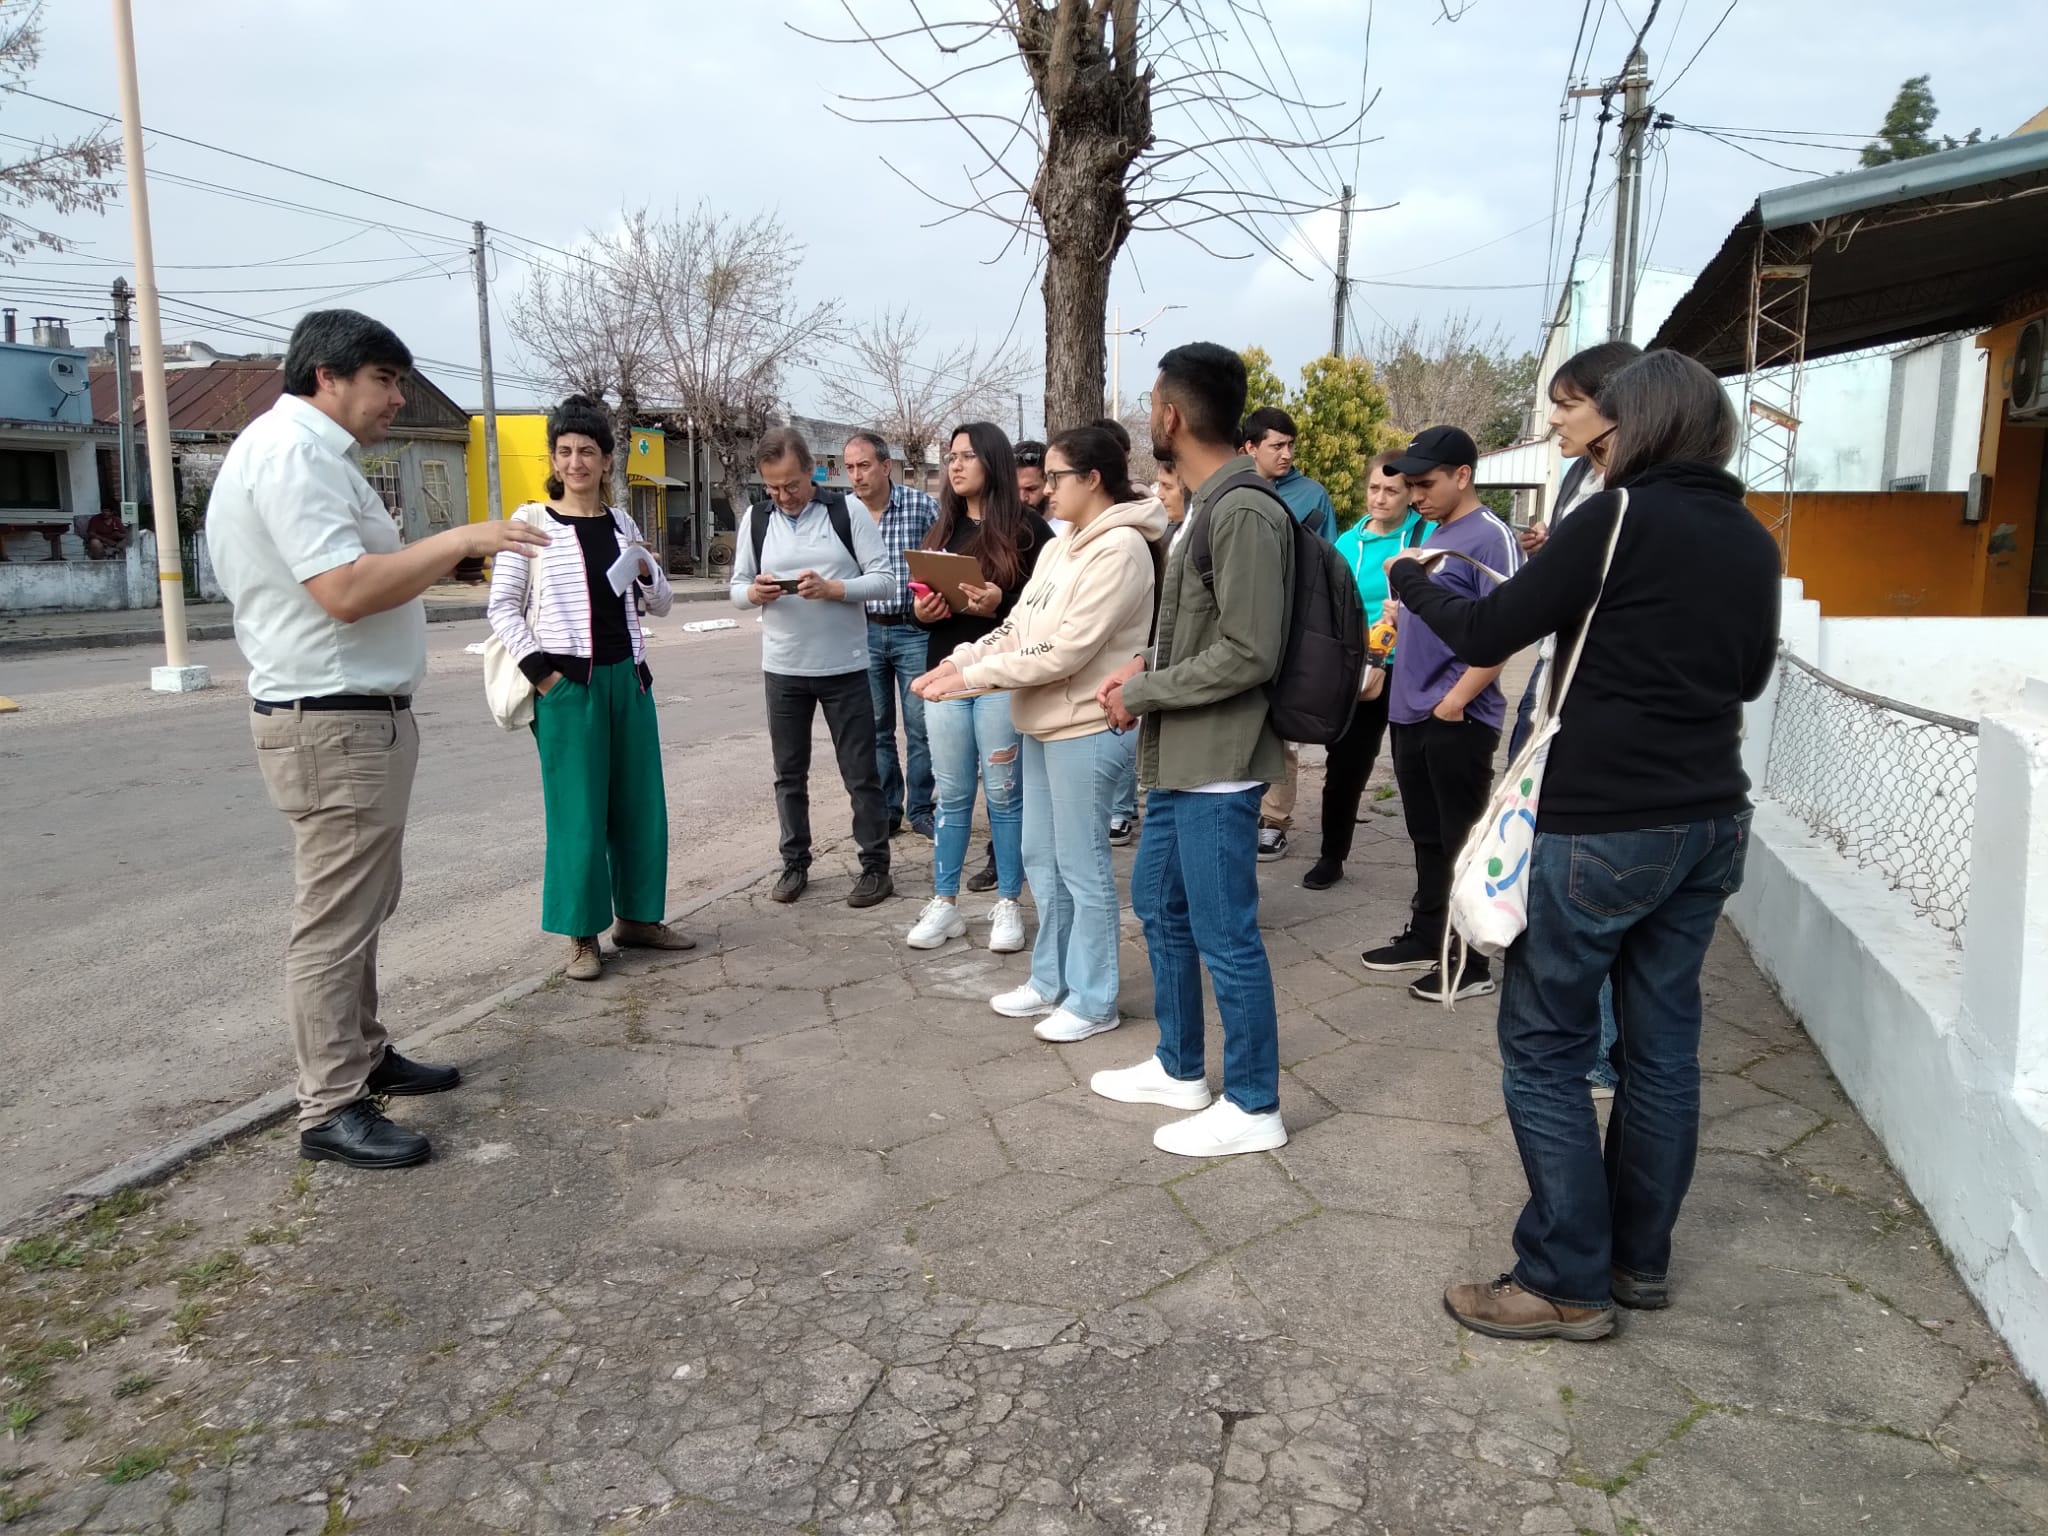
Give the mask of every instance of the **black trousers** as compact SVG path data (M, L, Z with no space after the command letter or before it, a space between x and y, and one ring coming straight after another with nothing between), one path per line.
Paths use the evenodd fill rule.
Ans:
M1322 806L1321 859L1340 864L1349 857L1354 841L1357 812L1386 731L1391 683L1387 682L1376 699L1359 701L1346 733L1327 749Z
M811 766L813 720L821 705L837 758L840 777L852 800L852 828L864 870L887 871L890 865L888 814L877 771L875 722L866 670L816 678L763 672L784 866L809 867L812 857L808 780Z
M1417 879L1412 925L1418 937L1440 943L1447 926L1452 865L1472 828L1487 808L1499 735L1496 729L1472 720L1448 722L1431 718L1420 723L1392 725L1395 774L1414 851Z

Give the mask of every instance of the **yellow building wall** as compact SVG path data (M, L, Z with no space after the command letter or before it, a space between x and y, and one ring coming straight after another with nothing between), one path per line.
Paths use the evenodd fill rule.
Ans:
M1982 538L1976 569L1977 612L1987 616L2024 616L2027 612L2029 578L2035 542L2042 470L2043 428L2014 425L2007 420L2011 365L2020 330L2030 315L1984 333L1978 344L1989 354L1979 469L1992 477L1992 492L1980 530Z
M1984 539L1980 530L1961 521L1965 497L1960 493L1803 493L1792 497L1786 574L1803 582L1806 596L1819 602L1827 617L1977 616L1975 578ZM1760 495L1749 498L1750 508L1768 528L1774 522L1778 498Z
M546 416L539 413L523 414L500 414L497 419L502 500L501 514L511 512L527 502L547 500L545 484L548 473ZM490 515L482 418L473 415L466 458L469 487L469 521L489 520Z

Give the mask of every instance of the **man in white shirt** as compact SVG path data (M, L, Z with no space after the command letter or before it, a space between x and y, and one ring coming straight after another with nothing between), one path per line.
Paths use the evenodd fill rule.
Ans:
M428 1094L457 1086L457 1069L412 1062L391 1047L378 1014L376 953L379 930L399 902L403 835L419 750L410 697L426 674L424 591L464 560L512 551L529 556L548 536L517 520L467 524L409 545L355 462L357 449L383 440L404 399L400 386L413 358L386 326L351 310L309 312L295 327L283 365L284 394L236 439L213 486L207 513L208 544L247 660L257 761L272 803L293 824L296 893L286 966L286 1009L297 1059L301 1156L367 1168L407 1167L430 1156L427 1139L386 1119L374 1096Z

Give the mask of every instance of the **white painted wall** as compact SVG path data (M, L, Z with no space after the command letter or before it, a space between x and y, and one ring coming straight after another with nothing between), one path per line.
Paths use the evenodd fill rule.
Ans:
M2028 678L2048 677L2048 618L1857 617L1821 619L1815 666L1852 686L1935 711L1974 720L2020 706Z
M12 560L0 564L0 610L49 610L94 611L117 610L129 606L126 565L121 561L66 560L56 561L45 559L38 561Z
M1873 872L1857 869L1761 792L1745 886L1727 911L1763 970L1807 1029L1936 1227L1963 1278L2036 1387L2048 1387L2048 990L2048 683L2034 679L1982 722L1969 864L1971 888L1968 930L1960 951ZM1829 621L1787 581L1783 640L1820 666L1828 625L1866 622L1918 629L1947 620ZM1778 717L1775 688L1749 712L1745 760L1760 785ZM1879 667L1876 647L1862 646L1869 667Z

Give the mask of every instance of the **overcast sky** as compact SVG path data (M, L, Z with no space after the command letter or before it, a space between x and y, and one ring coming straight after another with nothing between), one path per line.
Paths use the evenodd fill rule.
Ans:
M490 0L143 0L136 6L145 120L153 130L221 144L439 211L400 208L155 136L148 148L160 283L181 308L165 332L247 351L319 300L360 306L397 326L452 395L474 405L477 337L466 220L563 247L628 205L706 202L737 215L775 209L807 244L800 296L840 302L852 319L907 305L927 320L935 340L1016 333L1038 355L1043 328L1030 253L985 220L930 224L943 213L881 164L883 156L932 192L957 196L974 153L955 127L849 126L826 110L837 93L876 95L902 86L870 52L809 42L790 29L845 30L837 0ZM1553 201L1569 204L1559 242L1568 246L1591 159L1593 103L1587 103L1557 200L1559 104L1582 8L1575 0L1449 0L1455 23L1431 0L1265 0L1279 47L1247 3L1206 2L1230 61L1296 70L1304 97L1355 112L1363 70L1377 94L1363 148L1268 171L1304 199L1356 170L1359 203L1396 205L1357 217L1351 256L1362 328L1468 308L1531 347L1551 305ZM1694 130L1659 134L1648 203L1655 265L1695 272L1760 190L1854 166L1852 135L1872 131L1904 77L1930 72L1945 131L2005 133L2043 107L2040 0L1739 0L1709 43L1727 0L1665 0L1647 41L1659 109L1714 130L1784 130L1844 149L1745 142L1786 171ZM1279 230L1306 277L1269 256L1223 261L1170 234L1141 235L1118 259L1112 292L1127 325L1179 304L1123 350L1124 394L1146 389L1159 351L1193 338L1266 346L1286 377L1328 346L1337 218L1326 211ZM78 241L75 253L30 256L0 274L5 303L69 318L81 341L104 331L104 286L131 256L126 209L44 222ZM104 0L59 0L47 12L44 62L28 87L67 103L112 111L117 90ZM1592 74L1616 74L1650 0L1593 1ZM509 240L493 260L500 374L531 371L503 326L504 307L526 275ZM88 119L39 101L8 97L0 132L18 137L77 130ZM954 105L1009 113L1022 98L1021 71L983 72ZM1610 245L1611 157L1600 164L1586 252ZM909 23L907 0L849 0L876 32ZM817 374L797 370L787 386L799 410L818 405ZM985 14L985 0L925 1L927 16ZM900 57L936 79L937 57L911 44ZM262 320L196 324L200 305ZM538 398L516 377L499 384L500 403ZM305 212L254 203L232 193L290 200Z

